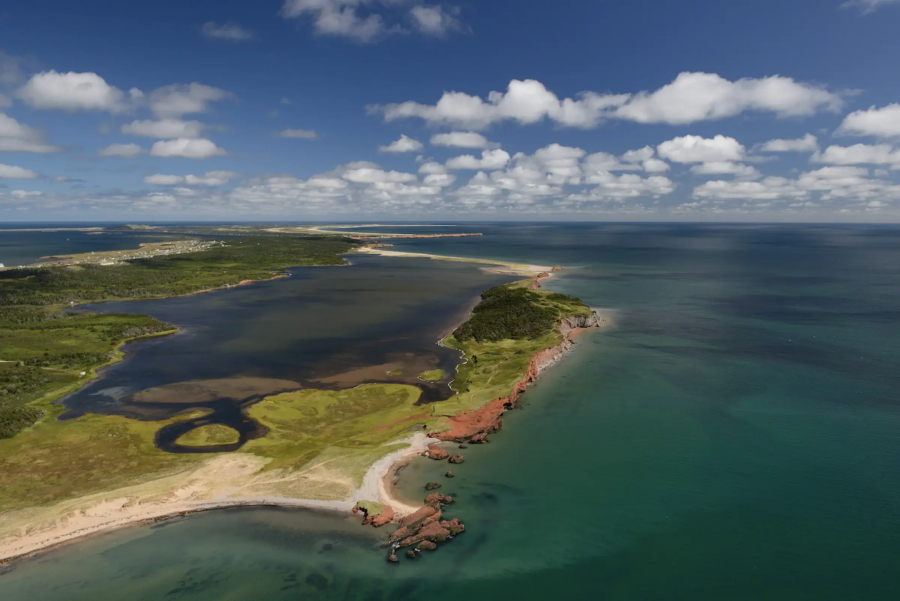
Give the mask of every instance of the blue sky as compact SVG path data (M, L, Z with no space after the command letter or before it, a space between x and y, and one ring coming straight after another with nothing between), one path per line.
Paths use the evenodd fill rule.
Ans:
M0 221L129 219L261 219L308 220L553 219L855 221L900 221L900 82L897 76L900 0L596 0L437 2L422 0L301 0L153 2L34 0L0 5Z

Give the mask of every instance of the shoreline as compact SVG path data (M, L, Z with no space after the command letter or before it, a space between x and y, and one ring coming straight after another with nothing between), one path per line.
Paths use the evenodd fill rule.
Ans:
M36 520L18 536L0 539L0 567L4 566L88 537L128 527L150 524L195 513L224 509L248 507L273 507L311 509L349 515L358 500L370 500L390 506L399 518L415 512L423 505L412 505L397 497L393 482L399 471L427 449L427 445L448 441L420 431L391 444L409 444L378 459L366 471L361 485L345 498L338 500L318 500L293 497L267 496L232 497L235 488L221 490L219 494L202 500L194 498L202 492L197 482L202 480L200 472L213 471L213 463L234 464L253 456L237 452L215 457L190 470L182 471L145 483L65 501L48 510L58 510L50 525ZM489 265L492 272L526 276L538 281L553 275L553 268L542 266L490 260L363 248L356 252L398 257L428 258ZM136 494L142 486L149 488L168 479L181 483L169 493L175 500L159 502L152 508L141 508ZM536 353L531 362L549 351L554 357L539 368L533 377L526 373L522 381L515 386L511 396L515 396L544 369L555 362L568 351L576 334L571 331L563 331L560 323L560 331L564 340L559 346ZM491 400L486 406L462 414L471 416L500 401L503 413L508 397ZM99 377L98 370L123 359L120 350L118 359L97 369L84 386ZM188 295L227 289L235 286L193 292ZM179 329L155 335L167 335L178 333ZM25 511L38 512L45 508L33 508ZM288 277L286 272L271 278ZM59 514L59 510L67 507L70 511ZM254 283L246 280L237 285ZM144 501L152 504L152 496ZM180 496L190 493L186 500Z
M94 495L96 506L78 509L73 507L67 516L63 527L38 528L18 539L0 539L0 567L5 567L15 563L90 537L127 528L143 526L193 514L223 509L266 507L320 511L350 517L351 510L359 499L368 499L391 506L399 517L415 512L420 506L409 505L395 496L386 481L394 475L397 466L402 465L424 452L428 444L439 442L430 438L422 431L396 442L409 443L408 447L391 452L378 460L369 467L360 486L344 499L334 500L321 500L274 496L250 496L203 500L179 499L142 510L139 503L131 505L135 497L126 494L127 489ZM99 507L105 510L101 516L91 511ZM195 471L203 470L211 461L203 464ZM168 477L182 476L182 472Z

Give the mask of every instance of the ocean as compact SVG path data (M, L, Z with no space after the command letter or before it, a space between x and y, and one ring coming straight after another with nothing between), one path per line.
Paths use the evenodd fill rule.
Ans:
M471 598L657 600L884 600L900 598L900 436L900 228L892 226L808 225L540 224L466 224L442 229L485 232L483 237L395 241L395 249L565 266L545 287L576 296L613 318L613 328L581 335L574 351L544 373L488 445L470 447L451 481L440 477L447 465L421 459L401 471L397 490L408 499L422 498L424 482L437 479L455 500L446 513L466 521L466 533L415 560L388 565L376 530L358 525L358 518L297 510L253 509L219 511L108 533L56 549L10 566L0 577L0 599L467 599ZM231 300L247 304L236 290L210 295L226 314ZM235 329L221 349L256 339ZM455 297L461 310L473 301L477 286ZM128 369L141 371L141 349L136 349ZM398 272L409 269L418 259L396 259ZM305 307L301 288L296 289L298 307ZM290 286L291 278L265 285ZM415 319L429 319L420 305ZM164 362L146 365L166 371Z

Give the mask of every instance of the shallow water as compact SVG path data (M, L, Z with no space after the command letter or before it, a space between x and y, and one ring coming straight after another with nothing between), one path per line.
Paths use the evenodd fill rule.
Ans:
M482 290L515 278L487 273L473 265L424 259L392 259L352 254L350 267L302 267L290 269L290 277L203 294L162 300L117 302L83 306L82 311L109 313L146 313L179 326L182 331L172 336L140 341L126 346L126 360L103 370L101 378L61 401L67 407L63 420L90 412L126 415L142 419L164 419L190 408L209 408L214 414L168 426L158 434L157 443L162 449L178 452L204 452L234 450L249 439L266 433L242 411L267 395L303 387L338 389L374 381L408 383L423 388L422 402L432 402L452 395L448 383L459 357L456 351L438 346L437 341L462 321ZM220 422L241 432L241 443L221 447L185 448L174 443L181 435L199 425ZM447 374L444 381L428 385L417 378L419 373L438 367Z
M394 566L386 564L371 530L335 516L267 510L202 514L161 528L136 528L70 546L22 563L0 578L2 599L245 599L422 599L514 598L527 599L879 600L900 598L896 567L900 554L900 234L899 228L846 226L478 225L485 237L396 242L403 249L567 266L547 287L583 297L591 306L616 309L616 328L582 335L575 351L545 373L489 445L468 448L453 480L442 478L449 465L420 459L401 472L399 491L408 498L421 498L425 481L436 480L457 500L446 513L465 520L468 531L432 554Z

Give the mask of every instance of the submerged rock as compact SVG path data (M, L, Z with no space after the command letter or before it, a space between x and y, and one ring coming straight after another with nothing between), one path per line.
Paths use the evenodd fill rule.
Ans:
M455 454L449 458L449 463L454 464L460 464L464 463L464 459L462 455L458 454Z
M468 445L464 443L460 444L459 443L459 448L462 449L467 449L468 447Z
M416 556L416 551L411 549L407 551L406 554L408 558L415 558Z
M388 557L388 561L393 563L397 563L399 561L396 554L396 548L392 546L390 553Z
M449 478L453 478L454 476L452 472L451 471L447 471L445 474L445 477Z
M434 490L440 488L441 488L441 484L437 482L428 482L425 486L425 490Z

